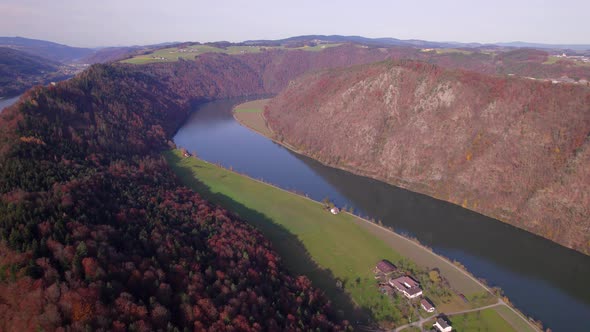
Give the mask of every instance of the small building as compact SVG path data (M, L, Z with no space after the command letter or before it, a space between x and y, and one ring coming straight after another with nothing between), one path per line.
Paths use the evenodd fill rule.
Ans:
M450 332L452 331L452 327L450 323L444 318L442 317L438 317L436 321L433 325L434 328L441 332Z
M403 276L398 278L389 280L390 286L392 286L400 292L404 294L407 298L412 299L421 296L423 292L419 285L420 284L409 276Z
M396 271L397 271L397 267L394 264L389 261L384 259L378 262L375 268L374 273L378 274L387 275L388 275Z
M341 211L336 207L332 207L330 210L331 213L335 215L339 213Z
M435 311L435 307L426 299L422 299L420 303L422 308L427 312L431 313Z

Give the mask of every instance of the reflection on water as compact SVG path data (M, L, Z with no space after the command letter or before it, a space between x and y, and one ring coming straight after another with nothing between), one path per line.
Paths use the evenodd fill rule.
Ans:
M590 315L590 258L514 227L451 204L343 171L324 166L309 158L298 155L239 125L233 118L230 112L232 106L245 100L224 100L202 105L187 121L174 138L177 145L196 152L203 159L229 167L255 178L260 178L284 188L304 193L317 200L328 197L338 205L353 207L358 213L377 219L398 231L415 237L438 253L460 262L478 277L484 278L493 286L501 287L517 307L556 331L572 331L585 330L585 321Z

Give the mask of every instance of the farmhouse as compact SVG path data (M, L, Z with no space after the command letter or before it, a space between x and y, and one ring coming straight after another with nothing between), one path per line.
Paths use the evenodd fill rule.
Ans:
M388 275L396 271L398 269L397 268L394 264L389 261L384 259L378 262L375 268L374 273L384 275Z
M444 318L442 317L438 317L436 322L433 325L433 327L442 332L450 332L452 331L452 327L448 321Z
M399 292L403 293L406 297L411 299L418 297L422 295L422 290L419 286L419 283L407 276L403 276L395 279L392 279L389 281L390 285L397 289Z
M435 311L435 307L427 300L426 299L422 299L420 303L422 308L427 312L431 313Z

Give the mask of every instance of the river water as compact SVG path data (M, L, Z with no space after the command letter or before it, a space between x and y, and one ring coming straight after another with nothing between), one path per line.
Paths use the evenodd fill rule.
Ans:
M396 231L416 238L439 254L460 262L478 277L486 279L490 285L501 287L514 304L526 314L543 321L544 325L555 331L590 331L587 321L590 317L590 257L562 247L549 241L496 220L439 200L326 166L304 156L298 155L237 123L231 113L232 106L246 99L234 99L213 102L198 106L173 139L178 146L197 153L200 158L210 161L288 189L303 193L316 200L327 197L338 206L352 207L357 214L381 220Z
M20 97L21 96L17 96L17 97L8 98L4 99L0 99L0 114L3 110L3 109L15 103Z

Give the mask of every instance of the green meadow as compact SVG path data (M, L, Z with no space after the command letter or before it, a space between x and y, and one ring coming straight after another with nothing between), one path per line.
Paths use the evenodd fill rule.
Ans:
M321 51L327 48L338 46L342 44L321 44L312 47L308 46L293 48L285 48L281 46L275 46L271 47L265 46L230 46L226 48L221 48L209 45L193 45L182 47L173 47L160 49L147 54L139 55L120 61L124 63L141 64L160 62L172 62L177 61L180 59L193 59L201 54L210 53L238 54L255 53L259 53L268 50L279 49L292 50Z

